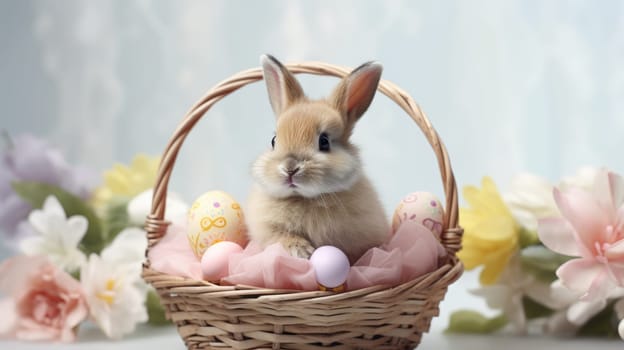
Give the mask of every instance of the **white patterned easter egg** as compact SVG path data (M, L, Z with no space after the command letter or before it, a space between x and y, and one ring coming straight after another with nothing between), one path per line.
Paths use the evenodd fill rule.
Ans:
M419 223L431 230L439 240L442 231L443 225L444 210L441 203L436 196L428 192L414 192L405 196L397 207L394 212L392 223L392 233L396 232L402 223L406 221L414 221Z
M205 193L196 199L189 210L187 218L188 227L187 235L191 248L197 257L201 258L205 250L210 246L218 242L225 241L230 241L239 244L242 248L247 244L248 238L242 210L239 203L230 195L222 191L211 191Z

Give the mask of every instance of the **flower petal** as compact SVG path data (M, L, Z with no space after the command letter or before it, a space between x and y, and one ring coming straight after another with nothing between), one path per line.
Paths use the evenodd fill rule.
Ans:
M135 224L140 225L144 224L146 218L150 213L153 193L153 189L149 189L141 193L130 200L127 206L127 212L131 223ZM167 205L169 205L171 199L168 195L167 200ZM168 214L169 210L165 213Z
M45 243L44 239L40 236L29 236L31 237L26 237L22 239L19 243L19 249L23 254L31 256L35 255L42 254L44 249L41 248Z
M613 210L613 208L618 208L624 201L624 184L620 176L612 172L605 170L598 173L595 179L593 190L603 210Z
M484 177L482 181L482 190L474 186L468 186L464 187L463 192L464 199L469 203L470 207L485 211L489 213L497 213L508 211L506 206L501 198L494 182L490 177Z
M501 254L498 254L498 259L493 259L492 263L486 263L481 273L479 278L480 282L484 285L490 285L496 282L501 274L504 270L510 257L510 253L506 252L505 253L501 252Z
M86 233L88 226L88 220L83 216L76 215L69 218L66 223L67 229L62 237L65 247L70 248L75 248L80 242Z
M592 186L594 185L596 176L603 169L585 166L578 169L576 173L572 176L564 177L561 181L558 187L563 190L566 190L570 188L580 188L588 190L591 190Z
M508 255L513 253L517 249L516 240L514 239L498 242L492 242L475 239L471 237L465 237L463 244L463 249L458 253L458 257L464 262L466 268L471 269L479 265L490 263L493 261L500 262L502 258L509 259Z
M604 237L605 228L612 223L607 212L605 212L596 199L591 193L579 189L573 188L563 193L557 189L554 190L554 196L558 206L562 214L571 224L575 230L578 238L589 251L593 250L594 242L602 242Z
M153 189L149 189L134 197L127 205L127 212L131 223L138 225L143 225L147 217L150 213L153 193ZM177 223L185 222L189 207L181 198L179 195L173 192L167 192L167 207L165 215L165 220L174 224Z
M574 335L577 331L579 327L573 324L568 320L567 315L567 310L555 312L552 316L548 317L543 327L545 333L548 334L566 336L570 336Z
M20 248L26 255L36 255L40 254L48 256L49 259L60 267L71 271L85 261L84 253L80 252L77 246L85 235L88 224L86 218L79 216L73 216L67 220L64 210L56 197L52 196L47 196L42 210L33 210L29 217L29 222L36 232L33 236L25 238L20 241Z
M101 254L102 260L108 263L119 264L133 264L140 268L140 264L144 259L147 246L147 238L146 233L144 230L137 228L127 228L118 234L118 235L109 246L104 249Z
M50 215L66 217L65 211L64 210L59 201L55 196L51 195L45 199L42 210L47 214Z
M20 340L29 341L51 341L59 339L59 331L51 327L47 327L38 323L31 319L21 319L19 326L15 333L15 337Z
M504 311L505 316L509 319L510 323L514 328L515 332L520 335L526 335L528 330L527 329L527 321L523 306L521 293L517 293L512 295L507 305L505 306Z
M608 295L608 298L615 299L623 298L624 296L624 287L620 286L617 286L611 290Z
M119 338L134 331L137 323L147 321L147 316L145 303L147 290L140 277L140 265L133 271L127 269L128 264L117 265L113 262L108 261L93 253L86 264L81 269L81 280L87 299L91 316L106 335L112 338ZM112 283L114 290L114 296L112 300L104 300L100 297L100 293L111 288ZM130 242L123 237L116 242Z
M43 211L39 210L34 210L30 212L28 217L28 221L35 231L41 234L48 230L48 217Z
M596 276L588 290L587 294L581 297L582 300L590 301L600 299L606 299L612 290L614 290L616 286L609 273L603 268L601 272Z
M65 317L65 321L66 327L72 329L76 327L84 320L88 317L88 309L82 298L84 297L81 294L80 297L74 297L71 302L80 305L80 307L76 307L69 311ZM80 284L77 285L80 287Z
M488 306L493 309L503 309L510 300L512 291L510 287L505 285L499 284L492 285L483 287L476 289L470 291L470 293L484 298Z
M584 259L574 259L567 262L560 266L556 273L561 280L564 286L572 290L580 293L587 294L595 280L604 270L603 266L595 261L590 259Z
M616 231L623 232L624 232L624 205L620 206L616 213L616 217L615 222L616 223L615 227L614 227Z
M3 261L0 265L0 293L7 295L14 295L23 292L29 276L47 262L46 258L38 256L36 257L28 257L23 255L19 255Z
M547 218L538 221L538 234L540 239L544 245L553 251L568 256L580 256L576 236L573 228L567 220L560 218Z
M564 304L564 302L561 298L553 297L551 286L548 284L538 280L535 280L524 289L526 296L535 301L551 309L556 310L566 307L569 303Z
M504 217L494 216L492 217L488 217L480 221L476 227L468 229L467 230L472 239L485 241L483 243L491 242L494 244L498 244L502 241L503 242L508 241L516 237L517 233L517 228L514 221L511 217Z
M466 247L465 243L463 249L457 253L457 255L464 265L467 270L473 269L482 264L484 260L483 253L478 247L471 248L470 246Z
M5 298L0 300L0 315L3 315L0 318L0 338L9 335L14 332L16 326L17 320L16 309L14 300L10 298Z
M66 252L64 256L50 256L51 260L57 264L59 268L61 268L69 272L77 271L86 261L86 256L83 252L78 249L71 249Z
M553 186L545 179L528 173L524 173L516 176L512 179L511 186L511 191L505 196L505 200L516 218L520 220L524 225L525 222L530 225L529 229L535 229L536 219L560 215L552 195Z
M568 287L564 286L561 280L557 279L551 283L550 288L550 299L555 300L559 303L556 307L551 307L554 309L562 309L567 307L573 303L579 300L582 295L582 293L570 290Z
M615 259L619 260L624 261L624 239L616 242L609 247L605 250L605 256L609 259Z
M529 231L537 231L538 223L537 214L528 209L526 209L515 207L510 203L510 209L514 218L518 223L522 227Z
M611 193L613 200L613 205L616 209L624 204L624 178L618 174L610 173L610 177Z
M482 195L486 200L484 208L491 210L493 212L511 217L511 213L506 205L503 200L498 190L496 185L493 180L489 177L484 177L482 181Z
M604 309L607 303L606 299L597 299L599 300L587 301L580 301L575 303L571 305L567 312L567 318L571 323L575 325L580 326L584 325L588 320L597 314Z

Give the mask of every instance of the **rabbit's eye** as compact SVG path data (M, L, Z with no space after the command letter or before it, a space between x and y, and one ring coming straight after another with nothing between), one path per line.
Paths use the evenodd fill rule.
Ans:
M321 133L319 137L319 151L324 152L329 152L330 150L330 143L329 136L325 133Z
M275 144L276 136L273 136L272 140L271 138L271 144L273 150L275 148Z

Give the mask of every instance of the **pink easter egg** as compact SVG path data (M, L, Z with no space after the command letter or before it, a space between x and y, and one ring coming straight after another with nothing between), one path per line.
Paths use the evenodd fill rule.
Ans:
M208 247L203 254L201 260L201 267L204 279L210 281L218 282L221 278L226 277L229 273L229 258L232 254L242 252L243 248L237 243L229 241L220 241Z
M409 221L413 221L421 224L431 230L438 239L440 238L443 226L444 210L441 203L434 194L427 192L414 192L405 196L397 207L394 212L392 223L392 232L395 233L403 222Z
M339 249L333 246L321 246L314 251L310 258L310 264L314 267L317 280L318 283L324 287L329 288L335 288L344 284L347 278L350 268L350 264L346 255Z

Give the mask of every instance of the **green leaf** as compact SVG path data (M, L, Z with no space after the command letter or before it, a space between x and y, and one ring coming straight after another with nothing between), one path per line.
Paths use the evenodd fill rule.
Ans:
M571 258L556 253L541 245L536 245L525 248L521 252L521 261L523 268L542 281L547 282L551 282L557 279L556 275L556 271L562 264L571 259Z
M451 314L449 325L446 332L453 333L480 333L482 334L495 332L505 326L508 322L508 321L504 314L499 315L491 318L484 316L478 312L470 310L460 310Z
M519 245L521 249L525 248L526 247L539 244L540 242L539 238L536 231L526 230L528 229L522 228L521 229L519 233Z
M103 235L101 221L93 210L85 201L57 186L44 183L34 182L28 182L16 182L12 183L12 187L18 195L35 209L41 209L46 198L51 195L55 196L59 201L68 217L76 215L84 216L88 221L88 228L86 233L81 242L81 250L87 254L94 253L98 253L102 250L106 243Z
M149 317L148 322L153 325L167 325L172 323L166 317L165 310L162 306L158 295L154 290L150 290L147 295L146 306L147 306L148 316Z
M527 319L531 319L545 317L550 316L553 312L553 310L539 303L528 297L524 296L522 300L524 312Z
M81 270L79 269L74 270L76 271L72 271L69 273L75 280L80 281L80 276Z
M104 237L106 242L108 243L112 242L117 235L124 229L133 225L131 225L127 211L127 207L129 200L127 197L116 197L109 202L105 209L103 224Z

